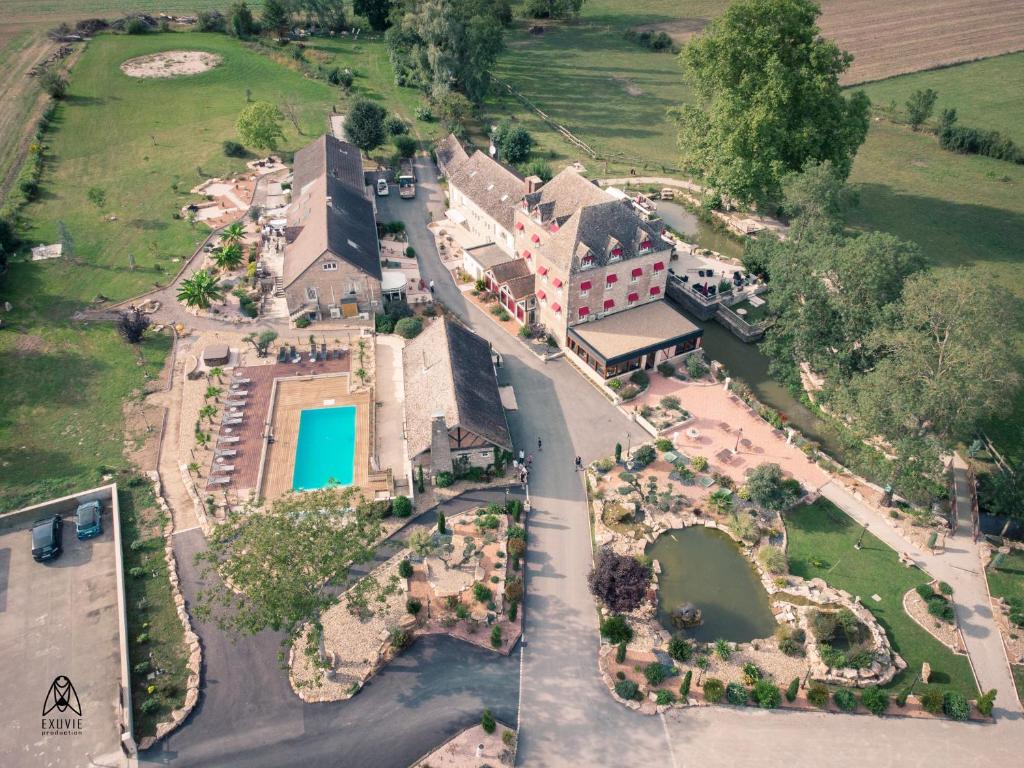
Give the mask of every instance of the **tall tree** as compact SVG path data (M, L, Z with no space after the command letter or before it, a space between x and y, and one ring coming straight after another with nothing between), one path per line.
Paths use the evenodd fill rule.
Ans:
M213 618L221 628L236 635L252 635L267 629L284 632L286 645L294 641L308 624L319 628L321 615L338 601L332 589L345 581L351 565L368 561L382 529L372 504L361 504L350 489L330 488L279 498L270 509L229 513L225 522L215 527L205 551L195 556L207 585L197 594L198 615ZM312 654L317 648L309 647L305 650Z
M285 0L264 0L261 17L262 27L266 33L273 33L280 37L286 36L292 27L291 11Z
M236 129L243 142L258 149L265 150L271 150L276 149L278 140L282 139L284 135L279 122L284 118L277 106L265 101L257 101L242 110L236 124Z
M931 88L926 89L918 89L913 92L906 102L906 111L908 123L915 132L931 117L939 94Z
M390 27L390 16L395 0L353 0L353 13L365 17L373 30L382 31Z
M346 116L344 130L349 140L367 154L384 143L387 136L384 124L388 112L380 105L365 99L358 99L352 103Z
M876 330L867 341L883 357L874 369L852 385L860 417L878 432L896 439L905 434L930 431L947 440L969 437L982 421L1009 412L1021 382L1021 358L1010 329L1020 328L1024 319L1020 302L1007 290L965 268L918 274L906 281L901 302L893 307L891 324Z
M246 39L258 33L259 26L255 19L251 10L244 0L232 5L229 11L230 28L231 34L241 39Z
M844 96L838 80L853 58L820 35L815 22L820 10L809 0L739 0L683 49L681 56L687 79L699 102L676 109L680 129L679 142L685 166L701 176L710 187L743 203L775 201L779 198L781 177L788 172L801 170L809 160L830 160L842 179L848 176L855 153L867 134L869 100L861 90Z
M220 287L216 278L208 270L200 270L191 277L183 280L177 295L178 300L193 308L208 309L213 301L221 300L225 297L223 291Z

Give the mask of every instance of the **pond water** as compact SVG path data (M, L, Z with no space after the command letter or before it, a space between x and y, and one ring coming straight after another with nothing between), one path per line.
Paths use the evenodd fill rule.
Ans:
M744 556L735 542L724 532L697 526L666 531L647 548L646 554L660 562L658 613L659 622L669 631L677 631L672 622L670 614L673 609L686 602L694 603L702 612L703 624L684 630L686 636L701 642L712 642L720 637L736 643L772 636L778 625L770 609L768 597L753 566Z
M743 245L735 239L703 221L680 204L669 201L655 201L656 208L663 221L672 229L684 235L689 235L692 243L694 239L702 248L707 248L729 257L740 258L743 252Z

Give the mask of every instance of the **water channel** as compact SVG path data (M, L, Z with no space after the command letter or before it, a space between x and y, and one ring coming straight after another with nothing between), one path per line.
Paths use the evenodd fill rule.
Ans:
M704 330L703 345L709 358L720 361L731 374L743 380L761 402L783 414L789 423L810 439L818 443L824 451L842 463L844 451L837 432L808 409L787 389L768 374L769 360L754 344L746 344L714 320L702 321L683 311L689 319ZM678 203L659 201L655 204L663 220L673 229L683 234L696 235L701 246L714 250L724 255L739 258L742 254L742 245L726 235L714 229Z
M679 631L672 623L671 611L686 603L693 603L702 612L702 624L684 629L686 636L700 642L712 642L720 637L733 642L748 642L755 639L770 637L777 627L766 593L754 568L727 534L717 530L696 526L666 531L647 548L646 554L659 562L658 617L661 624L670 631Z

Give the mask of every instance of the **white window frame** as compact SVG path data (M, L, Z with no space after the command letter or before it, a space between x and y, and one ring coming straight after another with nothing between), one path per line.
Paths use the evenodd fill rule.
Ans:
M331 261L325 261L322 265L323 271L335 271L339 268L337 262Z

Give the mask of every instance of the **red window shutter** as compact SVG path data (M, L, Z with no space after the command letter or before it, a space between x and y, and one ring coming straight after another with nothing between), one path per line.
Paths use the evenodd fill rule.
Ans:
M660 286L652 286L650 289L650 293L652 296L661 294L661 290Z
M638 277L642 276L643 272L642 268L633 268L631 273L632 277Z
M649 240L643 240L640 245L641 249L649 249L651 246L651 241Z
M603 306L605 310L615 307L615 303L613 299L605 299Z
M560 304L556 303L552 304L552 310L557 314L561 312L561 308Z
M537 297L541 300L547 299L546 298L546 294L542 289L538 289L536 292Z
M542 275L542 276L547 274L548 273L548 269L546 266L542 265L538 266L537 270L538 274Z
M540 237L536 233L531 236L531 241L535 243L539 243L540 241Z
M633 292L635 293L630 293L627 298L629 302L633 302L638 301L639 297L638 293Z
M554 287L558 288L562 287L563 283L563 282L560 278L556 277L555 276L552 280L552 285L553 283Z
M616 256L621 256L624 250L620 247L616 247L611 250L611 255Z
M581 318L585 317L589 315L589 309L587 306L583 306L579 308L579 315Z
M530 259L531 257L531 252L528 250L524 249L522 252L522 257L526 259Z
M590 280L581 282L580 287L580 291L589 291L593 287Z
M517 222L515 226L516 229L522 231L524 228L524 224L521 222Z
M656 272L662 271L664 269L664 265L663 262L656 262L653 266L653 270Z
M608 274L606 278L606 282L609 284L613 284L617 282L617 275L613 273L612 274Z

